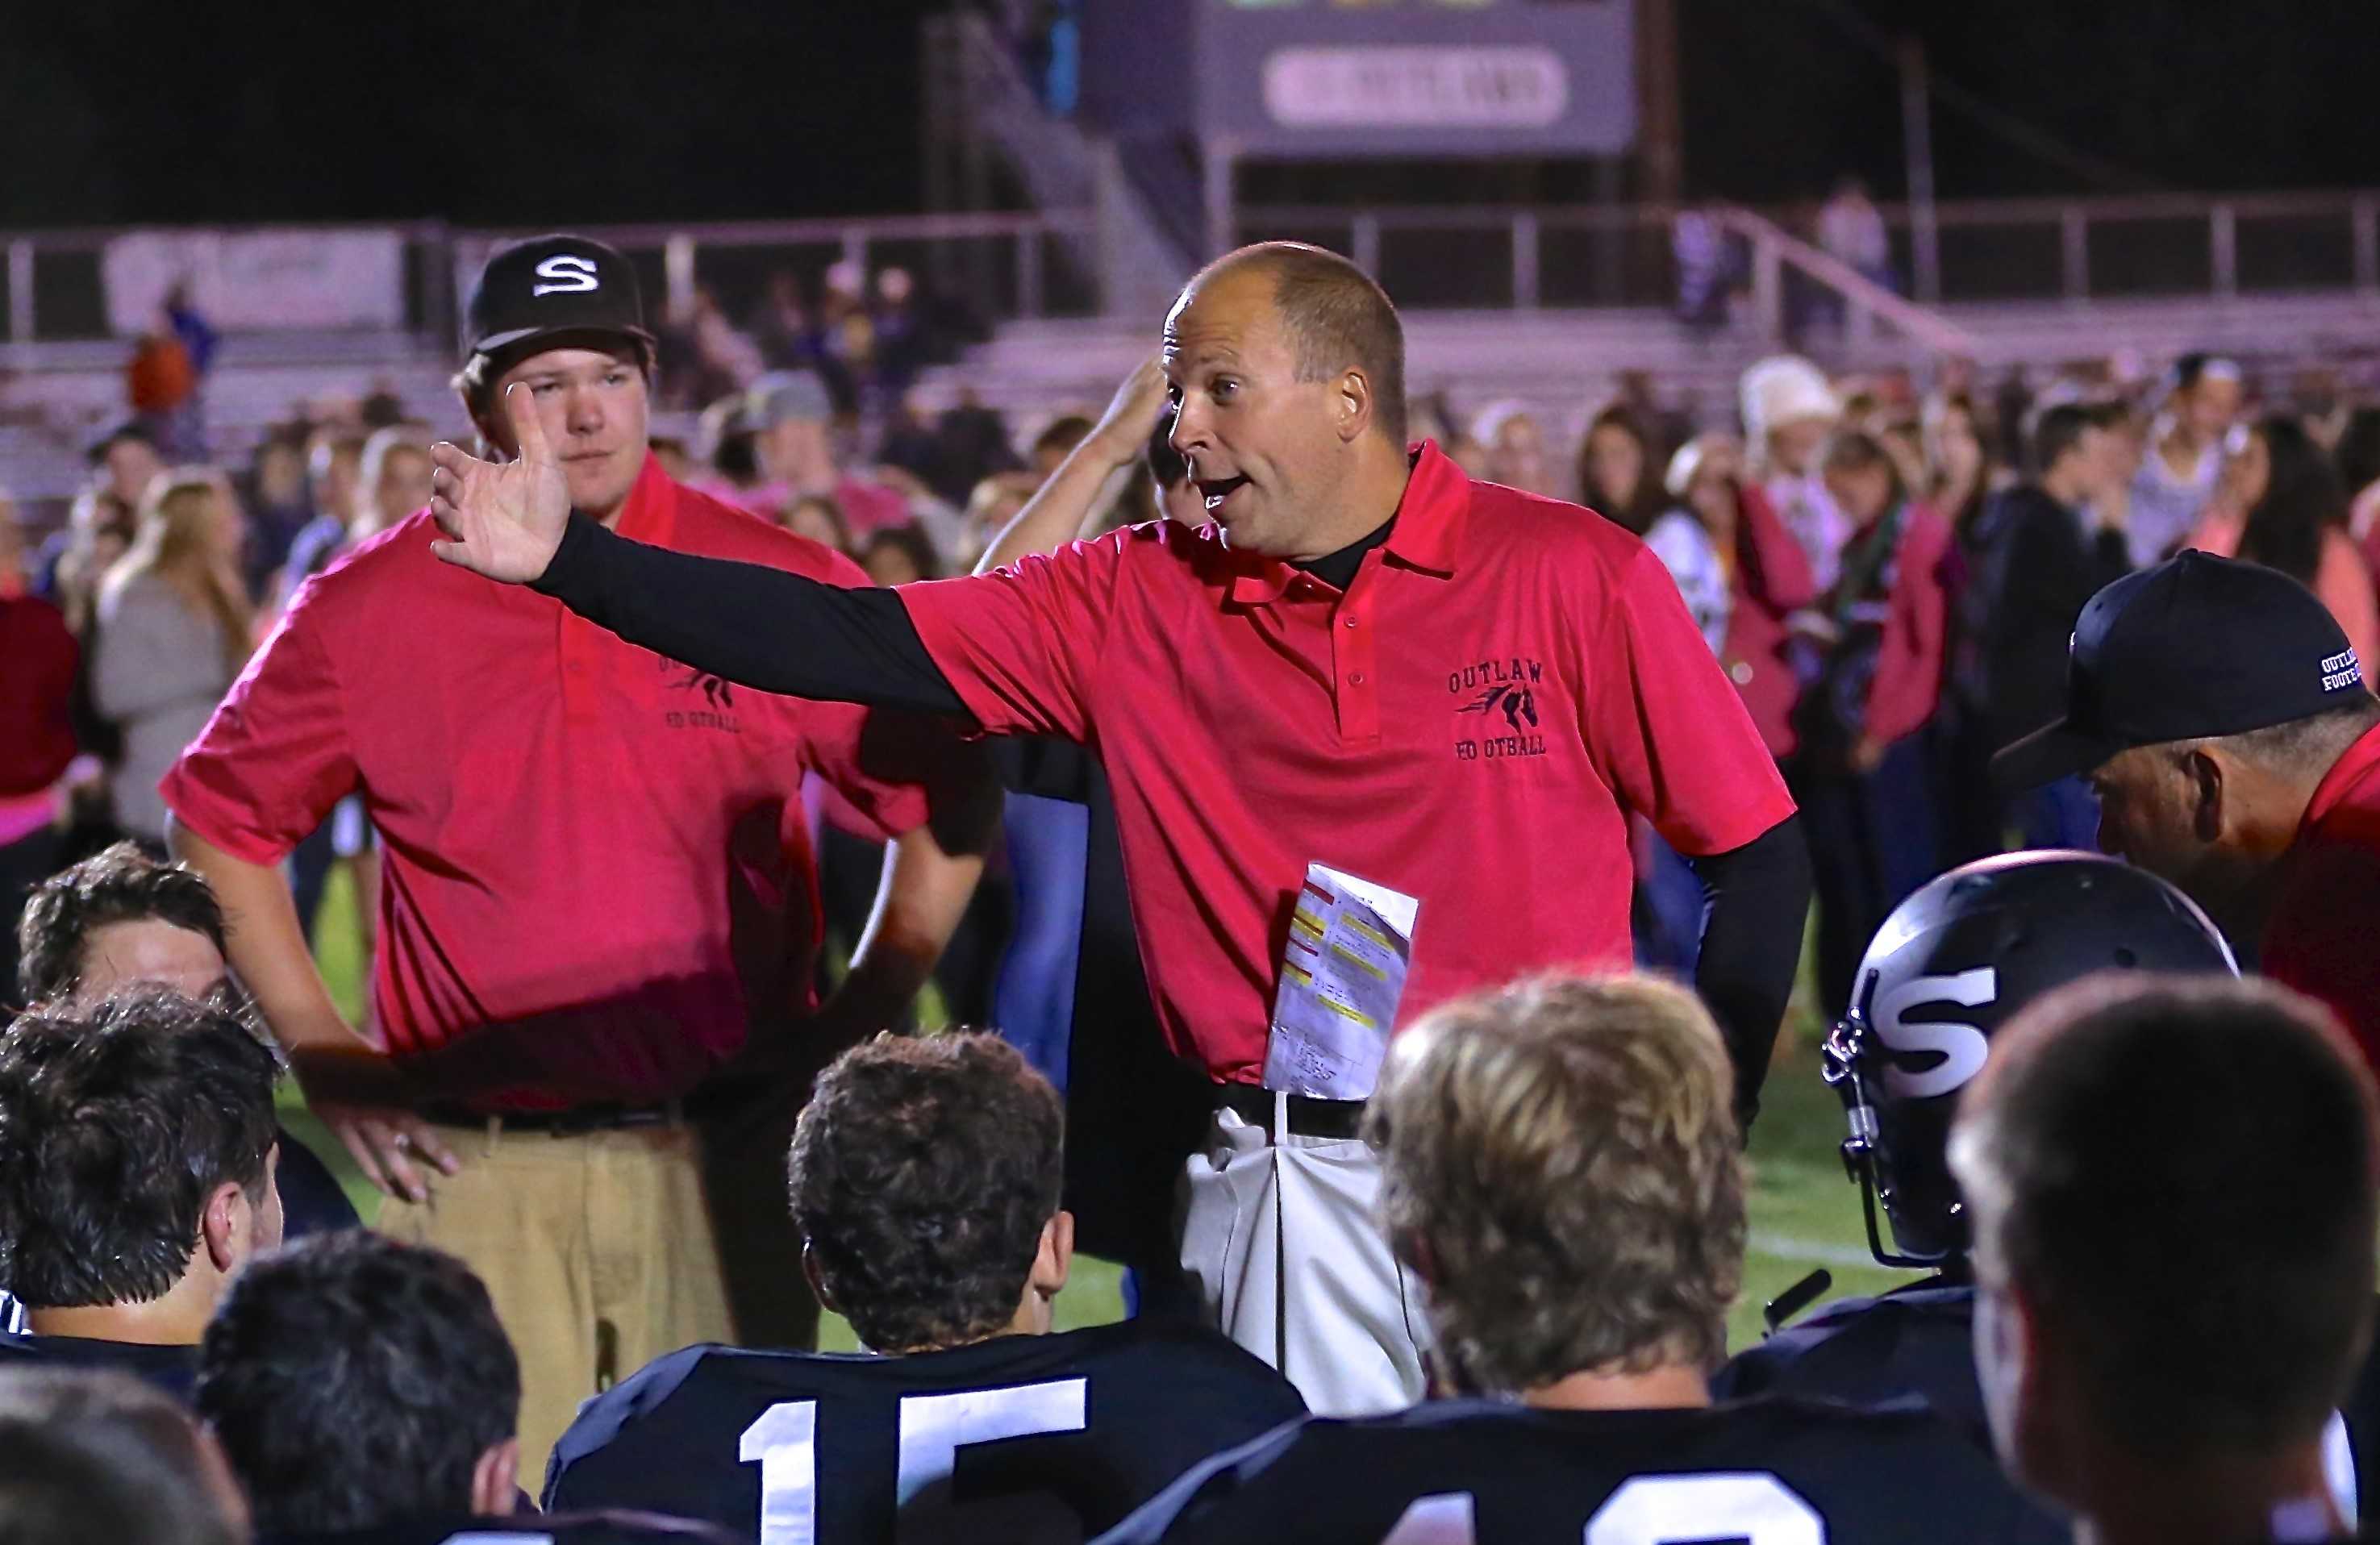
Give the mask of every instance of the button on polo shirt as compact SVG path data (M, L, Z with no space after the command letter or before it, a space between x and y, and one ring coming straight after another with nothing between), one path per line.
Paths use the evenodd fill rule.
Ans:
M254 863L276 863L343 795L359 789L383 843L384 897L372 993L377 1028L390 1051L443 1089L516 1108L683 1095L759 1027L782 1025L808 1011L820 921L800 786L813 773L831 783L876 837L892 838L925 821L929 779L962 777L950 730L923 719L753 693L632 646L527 588L496 585L435 559L426 511L367 542L309 584L161 790L176 817L218 848ZM674 484L649 457L618 523L623 535L681 550L763 563L844 585L867 583L858 567L825 549Z
M1471 480L1433 445L1422 446L1388 539L1366 557L1344 593L1284 563L1228 550L1218 530L1156 522L980 576L904 586L899 592L929 652L985 731L1062 735L1094 746L1111 773L1139 948L1167 1040L1220 1081L1258 1080L1281 942L1308 863L1320 862L1421 899L1402 1023L1451 996L1558 965L1620 967L1630 959L1628 811L1644 814L1682 853L1718 853L1754 840L1793 811L1776 767L1656 557L1633 536L1577 507Z

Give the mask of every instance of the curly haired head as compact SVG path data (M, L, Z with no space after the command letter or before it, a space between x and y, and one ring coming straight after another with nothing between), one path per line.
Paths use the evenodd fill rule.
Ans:
M791 1209L821 1284L867 1346L887 1351L956 1345L996 1334L1011 1322L1023 1297L1043 1228L1059 1210L1062 1164L1062 1109L1055 1091L1008 1044L990 1034L954 1033L923 1037L881 1037L845 1053L822 1074L796 1125L789 1164Z
M1366 1132L1384 1151L1383 1208L1398 1253L1427 1282L1440 1355L1469 1387L1517 1393L1583 1371L1641 1372L1664 1366L1712 1367L1724 1357L1724 1320L1739 1288L1747 1223L1730 1064L1715 1024L1690 993L1650 978L1590 979L1555 974L1441 1007L1394 1043Z

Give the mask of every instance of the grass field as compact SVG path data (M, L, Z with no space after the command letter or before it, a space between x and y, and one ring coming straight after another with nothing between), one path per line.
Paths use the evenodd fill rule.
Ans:
M1840 1106L1818 1079L1817 1020L1801 993L1767 1081L1749 1154L1751 1241L1742 1298L1730 1321L1730 1345L1740 1347L1760 1338L1762 1305L1820 1266L1834 1275L1833 1296L1874 1293L1908 1277L1872 1263L1864 1238L1856 1189L1846 1179L1836 1148L1844 1131ZM344 865L334 875L321 915L316 948L334 996L351 1018L361 1014L363 986L353 925L353 896ZM1119 1269L1107 1261L1083 1258L1055 1310L1061 1330L1107 1322L1122 1317ZM368 1221L376 1213L378 1199L333 1139L306 1115L293 1087L285 1093L287 1125L337 1170ZM856 1345L846 1323L829 1315L820 1338L827 1350L850 1350Z

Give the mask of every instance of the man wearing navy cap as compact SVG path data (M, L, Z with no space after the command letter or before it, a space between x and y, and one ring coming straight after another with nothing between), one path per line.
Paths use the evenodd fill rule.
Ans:
M919 719L753 693L627 645L532 592L496 591L433 559L426 511L365 542L301 589L284 621L164 784L176 848L224 901L232 964L297 1065L312 1104L390 1200L378 1215L382 1231L459 1254L483 1276L524 1362L523 1473L542 1473L545 1448L604 1382L690 1342L799 1338L785 1265L798 1249L783 1217L783 1143L760 1141L769 1116L789 1133L808 1066L901 1014L973 892L992 789L947 731ZM648 390L653 355L632 266L602 243L557 235L521 242L491 259L470 304L466 361L454 384L495 456L514 454L513 424L534 419L562 464L573 501L610 527L675 551L744 560L844 587L867 585L849 560L673 482L648 449ZM359 790L384 844L385 872L368 1042L339 1015L315 971L277 863L342 796ZM872 927L835 999L815 1002L816 879L800 787L825 779L893 850ZM529 783L545 796L536 815L498 815L487 793ZM756 1116L688 1125L737 1095ZM335 1089L322 1070L361 1066Z
M2380 1068L2380 711L2354 651L2325 607L2298 582L2265 567L2191 551L2103 587L2082 610L2072 642L2066 716L1998 754L1993 773L2008 788L2034 787L2070 773L2087 776L2100 802L2099 846L2175 883L2193 897L2265 974L2322 1000L2337 1012L2374 1066Z

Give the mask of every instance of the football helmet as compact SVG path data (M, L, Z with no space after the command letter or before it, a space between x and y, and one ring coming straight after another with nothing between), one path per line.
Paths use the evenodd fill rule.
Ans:
M1986 858L1940 875L1900 902L1871 942L1858 970L1851 1007L1823 1045L1824 1077L1844 1104L1851 1129L1841 1150L1850 1177L1861 1187L1869 1246L1877 1261L1894 1267L1936 1267L1964 1259L1967 1221L1945 1156L1957 1092L1984 1068L1989 1038L2023 1007L2058 986L2107 969L2239 974L2225 937L2192 901L2168 883L2119 860L2076 851L2034 851ZM1886 1249L1876 1219L1880 1201L1897 1248Z

